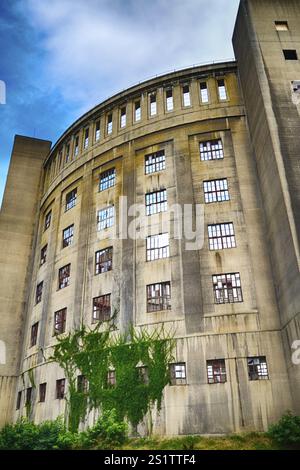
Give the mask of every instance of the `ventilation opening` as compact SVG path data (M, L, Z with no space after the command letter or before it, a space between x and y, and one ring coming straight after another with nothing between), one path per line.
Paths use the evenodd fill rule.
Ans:
M283 52L285 60L298 60L297 54L296 50L283 50Z
M277 31L287 31L289 30L288 26L288 22L286 21L275 21L275 27Z

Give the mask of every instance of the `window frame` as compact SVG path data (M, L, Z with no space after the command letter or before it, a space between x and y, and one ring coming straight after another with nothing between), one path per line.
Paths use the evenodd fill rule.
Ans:
M214 304L218 305L230 303L236 303L243 302L243 295L242 290L240 272L236 272L234 273L224 273L216 274L212 275L212 280L214 296ZM221 282L222 288L218 287ZM236 290L236 294L234 297L234 290ZM225 283L222 281L225 280Z
M115 222L115 209L114 205L111 205L97 211L97 231L107 230L108 229L114 226ZM99 215L103 213L107 214L106 215L106 216L101 219L101 215Z
M145 175L148 175L162 171L166 170L166 159L165 150L163 149L164 150L159 150L145 155L144 165L145 171Z
M208 85L207 81L200 81L199 85L200 95L200 103L204 105L209 103L209 94ZM205 85L205 88L201 86L204 85ZM205 90L207 92L205 92L201 90Z
M161 311L171 310L171 281L165 281L163 282L159 282L146 285L146 307L147 313L153 313ZM159 295L156 295L157 292L159 292ZM154 293L154 295L150 295Z
M175 362L177 363L173 363L169 364L170 384L170 385L174 386L175 385L185 385L187 384L186 363L184 362ZM178 370L175 369L178 368Z
M56 382L56 399L58 399L60 400L65 398L66 388L66 379L64 378L60 379L57 379Z
M146 216L149 216L163 212L168 212L168 208L167 189L161 189L156 191L150 192L145 194L145 202ZM152 200L155 199L154 201Z
M203 186L204 200L205 204L207 204L230 201L230 195L229 191L228 178L218 178L220 179L208 180L203 181Z
M191 107L191 95L190 84L185 84L183 85L182 86L182 104L184 108ZM184 91L187 87L188 91Z
M223 359L214 359L208 360L206 361L207 381L208 384L212 384L225 383L227 382L227 378L226 365L225 359L221 358Z
M110 246L96 251L95 254L95 275L99 275L100 274L111 271L113 268L113 246ZM100 260L102 256L104 259Z
M221 138L216 138L218 139L213 139L199 142L200 161L206 162L214 160L220 160L224 159L224 149L223 142Z
M66 327L67 309L65 306L65 308L58 310L54 312L54 329L53 336L57 336L66 332ZM58 330L58 326L60 326L59 328Z
M101 172L99 176L99 192L102 192L116 185L116 168L114 167L108 169Z
M220 102L224 102L229 100L228 92L227 89L226 82L225 78L220 78L216 80L218 81L217 82L218 98Z
M110 320L111 318L112 309L111 298L111 293L107 293L109 294L104 294L93 298L92 324L93 323L102 323ZM99 301L97 300L102 299L102 304L97 306L95 305L95 301Z
M69 264L62 266L63 267L59 268L58 277L58 290L64 289L70 285L70 279L71 267L71 263L67 263Z
M45 214L44 225L44 231L45 231L50 227L52 218L52 209L51 209Z
M169 235L170 234L167 232L162 233L146 236L146 262L154 261L160 259L165 259L170 257L170 244ZM164 238L167 234L167 244L161 245L161 242L164 243ZM154 257L151 255L154 251ZM159 246L154 246L157 245Z
M208 237L208 242L209 250L212 251L228 249L236 248L236 240L233 222L221 222L223 223L209 224L207 225Z
M42 281L38 283L36 287L35 298L35 305L36 305L42 301L43 285L43 281Z
M69 226L62 230L62 249L66 248L72 245L74 240L74 224L69 225ZM65 237L65 235L68 230L69 232L69 236Z
M39 322L35 322L31 327L30 340L30 348L36 346L37 342L39 326Z
M77 188L75 188L67 193L66 192L65 201L65 212L69 211L70 210L74 207L76 206L77 200Z
M268 380L269 380L269 370L267 361L266 356L251 356L247 357L247 365L248 375L249 381ZM257 363L249 364L250 361L257 361ZM263 369L262 371L259 369Z
M44 403L46 400L47 382L44 382L40 384L39 385L39 403Z

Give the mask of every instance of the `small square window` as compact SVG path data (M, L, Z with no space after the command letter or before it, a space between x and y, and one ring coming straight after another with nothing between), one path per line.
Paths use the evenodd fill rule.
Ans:
M208 382L209 384L220 383L225 383L227 380L225 363L225 359L216 359L214 360L208 360L207 363L207 372Z
M283 52L285 60L298 60L297 51L293 49L284 49Z
M170 377L171 385L181 385L186 384L186 367L185 363L173 363L175 364L170 364Z
M70 225L70 226L63 230L62 243L62 248L68 247L68 246L72 245L73 241L74 233L74 224Z
M268 368L266 358L265 356L260 356L258 357L248 357L247 359L249 380L253 381L254 380L265 380L269 379Z
M110 206L106 208L98 211L97 216L97 230L100 231L108 228L113 226L114 225L114 221L115 215L114 206Z
M275 29L278 31L287 31L289 30L288 23L287 21L275 21Z
M105 190L111 187L115 186L116 180L116 172L115 168L111 168L113 169L110 169L101 173L100 175L99 190L100 192Z

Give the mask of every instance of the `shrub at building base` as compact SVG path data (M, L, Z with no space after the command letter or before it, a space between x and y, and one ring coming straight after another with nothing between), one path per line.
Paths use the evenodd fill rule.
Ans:
M279 422L271 426L270 427L268 432L269 436L277 442L281 444L288 445L296 445L300 444L300 417L292 414L293 413L289 412L282 416Z

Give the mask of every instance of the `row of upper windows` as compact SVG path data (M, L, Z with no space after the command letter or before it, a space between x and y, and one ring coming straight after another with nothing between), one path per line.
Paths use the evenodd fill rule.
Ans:
M207 384L217 384L226 383L228 379L226 368L226 361L223 359L212 359L206 361ZM263 380L269 380L269 374L266 356L252 356L247 358L248 378L250 381ZM186 362L169 363L169 385L187 385ZM56 379L55 396L56 399L64 399L66 394L66 378ZM88 381L84 375L77 375L77 391L88 394ZM138 366L137 371L142 385L148 385L149 381L149 375L147 366ZM107 371L107 387L116 387L118 383L118 378L115 370L111 369ZM41 403L46 401L47 382L39 384L39 402ZM24 406L32 405L33 391L32 387L28 387L26 390ZM22 391L18 391L16 408L18 411L21 407L22 399Z
M63 149L59 150L57 155L51 162L48 171L50 179L66 164L78 157L79 153L87 149L91 143L97 143L101 138L101 119L105 119L105 133L107 137L113 133L113 114L111 111L95 121L92 126L84 128L83 133L82 141L81 143L79 134L74 135L71 141L65 144ZM201 104L210 104L210 94L208 82L202 80L199 85L199 94ZM224 77L216 80L218 98L220 102L229 100L228 93ZM152 92L148 94L148 100L149 118L156 116L158 112L157 101L157 92ZM165 100L165 108L168 113L174 111L174 102L173 87L167 87L164 94ZM191 90L189 84L186 84L181 87L182 93L182 106L185 108L192 106ZM142 119L142 110L141 99L134 100L133 117L133 121L137 123ZM120 129L126 128L127 122L127 106L125 105L120 107L119 112L119 125Z

